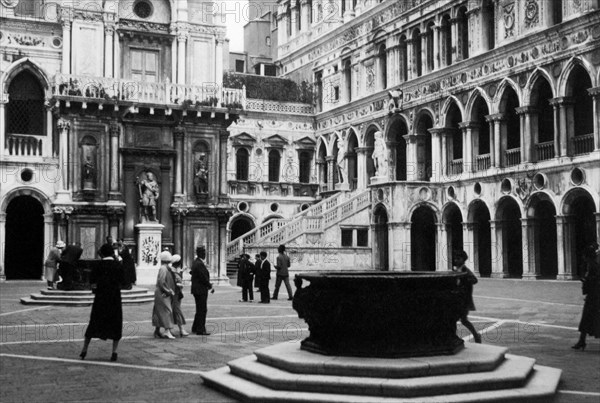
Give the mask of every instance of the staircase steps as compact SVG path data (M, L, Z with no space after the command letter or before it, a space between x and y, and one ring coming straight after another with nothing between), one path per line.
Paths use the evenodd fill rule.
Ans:
M507 354L505 348L470 343L466 348L454 355L395 359L362 358L325 356L300 350L300 343L284 343L257 351L255 355L241 358L230 362L228 366L202 374L204 383L242 401L255 402L273 402L277 401L298 402L428 402L531 401L535 399L545 401L554 395L562 372L557 369L535 365L535 359Z
M40 290L40 293L32 294L28 297L21 298L21 303L27 305L48 305L71 306L88 306L92 304L94 299L94 294L89 290L66 291L64 290ZM121 290L122 304L126 305L133 304L138 304L154 302L154 293L144 288L134 287L130 290Z

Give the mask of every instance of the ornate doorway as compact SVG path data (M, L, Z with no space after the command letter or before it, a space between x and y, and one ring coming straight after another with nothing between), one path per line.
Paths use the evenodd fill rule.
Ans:
M6 211L5 272L7 280L24 279L40 279L42 275L44 254L44 210L42 204L32 196L17 196L9 203Z

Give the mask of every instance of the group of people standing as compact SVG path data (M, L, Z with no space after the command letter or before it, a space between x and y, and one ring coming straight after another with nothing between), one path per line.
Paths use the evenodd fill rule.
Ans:
M183 327L186 323L181 307L181 301L183 297L183 270L181 266L181 258L178 254L172 255L167 251L162 251L159 256L161 264L158 274L154 297L154 305L152 317L152 324L155 328L154 337L159 338L174 339L171 329L178 326L180 338L190 335ZM209 335L206 329L207 299L209 290L213 290L205 263L206 251L204 247L197 247L196 252L196 257L191 269L191 292L195 300L196 312L191 331L198 335Z
M285 245L279 245L278 250L279 253L277 257L275 266L276 274L276 282L272 298L270 295L269 284L271 277L271 263L267 258L267 252L263 251L255 255L255 261L251 263L249 254L242 254L238 263L237 286L242 287L242 298L239 302L253 302L253 281L255 286L260 292L261 298L259 303L270 303L270 299L277 300L281 284L284 283L288 294L288 300L293 300L293 294L289 279L290 258L285 252Z

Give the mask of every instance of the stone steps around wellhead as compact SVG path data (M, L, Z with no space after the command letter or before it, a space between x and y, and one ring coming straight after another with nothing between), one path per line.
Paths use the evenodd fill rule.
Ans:
M88 306L92 304L94 299L94 294L89 290L76 290L72 291L58 290L41 290L39 294L32 294L28 297L20 298L21 303L27 305L47 305L70 306ZM154 301L154 293L144 288L135 287L130 290L121 290L122 305L150 303Z
M400 398L396 397L369 396L345 394L332 394L308 392L303 392L292 390L274 390L236 376L231 373L228 367L224 367L202 374L204 384L240 401L262 403L284 402L297 403L370 403L374 402L391 403L418 403L461 402L465 403L492 402L511 402L547 402L553 399L560 380L561 370L543 366L535 365L531 374L526 384L518 388L491 390L473 392Z
M316 354L309 354L305 351L300 349L300 342L294 343L282 343L260 349L255 352L258 362L292 373L300 374L305 373L338 376L359 376L389 378L402 378L475 372L491 371L499 366L504 360L508 349L504 347L469 343L467 347L452 355L428 356L398 359L390 358L339 357Z
M517 357L509 358L492 371L477 372L406 378L399 378L395 379L353 376L340 376L304 374L295 374L280 370L260 363L253 357L249 356L228 363L231 374L252 381L266 387L277 390L292 390L317 393L362 395L384 397L416 397L432 395L442 395L458 393L517 388L525 384L533 368L535 360L524 357Z
M292 402L399 402L530 401L538 399L544 401L553 397L560 379L561 370L535 365L535 359L507 354L507 348L470 343L461 351L453 355L391 359L326 356L305 351L299 349L299 343L282 343L256 351L256 355L244 357L230 362L228 366L201 374L205 384L242 401L257 402L287 401Z

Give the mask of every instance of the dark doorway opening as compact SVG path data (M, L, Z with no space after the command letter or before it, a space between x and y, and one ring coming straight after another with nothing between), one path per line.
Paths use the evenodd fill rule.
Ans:
M544 278L556 278L558 272L557 259L557 244L556 221L555 217L556 213L554 206L550 201L543 200L536 206L535 215L535 219L536 245L538 249L537 255L539 259L538 273Z
M384 208L380 207L374 212L374 238L375 260L374 265L376 270L386 271L389 270L388 233L388 217Z
M474 249L476 254L473 258L476 270L479 271L480 276L487 277L491 276L492 267L491 244L490 215L487 206L482 202L476 202L473 207L473 226L475 247Z
M502 244L504 260L504 271L509 277L520 278L523 272L523 249L522 240L521 217L519 206L513 199L507 198L502 204L501 210L502 230Z
M238 217L231 225L231 240L234 240L245 234L253 229L254 229L254 225L252 221L248 218L244 217Z
M582 277L586 269L586 264L583 258L584 249L592 243L596 241L596 223L594 214L595 210L594 202L590 196L586 194L582 194L575 199L572 204L570 210L573 214L575 242L575 252L576 270L573 274Z
M5 271L7 280L24 279L41 279L42 275L44 254L44 210L40 202L30 196L18 196L9 203L6 212Z
M436 271L436 219L434 211L426 206L421 206L415 210L412 216L411 225L411 269L414 271Z
M462 215L459 208L454 204L450 204L447 208L444 219L446 228L447 239L446 240L448 246L446 249L448 252L445 258L449 260L450 266L452 263L452 257L454 252L464 250L463 236Z

